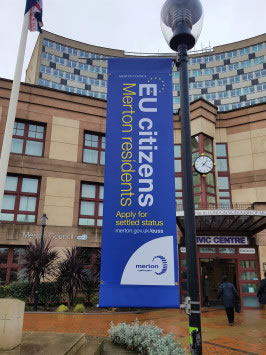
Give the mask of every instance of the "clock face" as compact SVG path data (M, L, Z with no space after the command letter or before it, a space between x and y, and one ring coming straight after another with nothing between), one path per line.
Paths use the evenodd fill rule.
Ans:
M206 174L210 172L213 168L214 165L212 160L210 157L203 155L199 157L195 160L194 166L196 170L196 171L202 174Z

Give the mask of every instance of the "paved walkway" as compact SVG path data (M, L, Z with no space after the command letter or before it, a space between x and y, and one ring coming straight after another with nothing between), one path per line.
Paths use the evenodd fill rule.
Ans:
M24 323L24 331L43 332L70 333L83 333L95 336L108 336L107 330L109 329L111 320L116 324L122 322L133 322L137 318L141 321L151 321L165 331L174 334L183 347L188 347L189 343L188 336L188 317L180 310L170 309L149 311L141 314L119 314L115 313L109 314L83 314L79 315L63 314L25 314ZM228 326L226 316L224 310L219 310L203 309L202 316L203 354L235 355L236 354L261 355L266 355L266 310L245 310L240 314L236 314L235 325L232 327Z

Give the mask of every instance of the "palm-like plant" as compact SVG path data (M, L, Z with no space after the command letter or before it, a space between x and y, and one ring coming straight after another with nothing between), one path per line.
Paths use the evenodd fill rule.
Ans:
M95 287L99 287L100 280L100 276L101 258L101 250L99 249L95 249L95 250L91 256L89 266L89 270L90 268L92 276L92 280L94 283Z
M65 291L68 295L68 301L69 307L73 303L73 299L76 297L78 291L85 289L89 280L87 274L85 269L84 271L84 254L82 250L75 247L71 249L65 249L65 259L59 264L58 269L58 277L57 282L60 290Z
M28 276L29 280L32 284L33 290L36 285L37 281L37 272L39 260L40 259L41 241L39 238L34 241L29 243L25 250L25 253L23 259L23 263L25 270L26 275ZM49 281L56 276L56 269L55 264L58 259L58 253L51 245L51 240L46 238L43 242L43 247L41 260L40 271L40 279L45 279Z

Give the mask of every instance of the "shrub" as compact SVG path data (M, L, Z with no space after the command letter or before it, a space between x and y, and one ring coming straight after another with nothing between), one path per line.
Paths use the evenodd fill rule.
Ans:
M173 335L169 334L163 336L163 330L152 324L144 323L140 325L137 319L135 323L129 324L121 323L116 326L111 322L111 326L108 332L111 340L115 343L125 346L130 350L135 351L139 354L162 355L186 355L186 350L181 348L179 344L174 340Z
M74 312L77 313L84 313L85 312L85 308L83 304L77 304L74 309Z
M95 249L90 259L89 269L91 270L92 278L94 281L95 286L93 287L99 288L100 278L101 259L101 250L99 249Z
M64 305L60 305L56 310L56 312L67 312L68 311L68 307Z
M86 298L84 297L78 296L80 297L75 297L73 300L73 305L84 304L86 300Z
M57 284L60 289L68 294L68 305L70 306L73 302L73 300L76 296L79 291L84 290L88 281L88 276L84 268L84 264L85 256L84 252L80 249L74 247L71 249L65 249L65 259L60 263L58 268L59 272L57 279Z
M94 294L94 296L93 294L90 300L91 303L93 307L96 307L99 303L99 296L98 294Z
M58 287L57 283L53 282L41 282L39 286L39 303L44 305L45 306L52 306L57 305L60 303L61 299L61 291Z
M8 290L9 297L21 300L26 302L29 301L31 295L32 287L30 283L28 282L12 282L7 286Z
M33 303L32 290L32 284L29 282L13 282L6 286L0 286L0 298L14 298L19 299L28 303ZM61 294L58 289L56 283L52 282L42 282L39 286L39 303L45 306L49 306L56 305L60 302Z
M41 239L37 239L29 243L25 250L25 254L23 258L23 262L26 274L31 282L34 289L38 282L37 277L38 263L39 265L41 246ZM41 263L40 269L39 278L44 280L45 278L49 280L52 278L54 278L57 272L55 265L58 259L58 251L54 250L51 244L51 239L43 239L43 245Z
M0 298L8 298L9 296L9 291L8 293L9 289L8 286L7 286L3 285L5 286L0 286Z

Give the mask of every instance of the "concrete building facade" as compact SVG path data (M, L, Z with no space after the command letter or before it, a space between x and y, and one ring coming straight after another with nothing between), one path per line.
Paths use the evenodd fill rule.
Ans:
M204 50L199 53L191 53L189 57L189 70L190 102L194 101L201 97L217 106L219 111L226 111L265 102L266 98L265 92L266 88L266 64L265 60L266 50L266 35L264 34L253 38ZM124 51L94 46L65 38L49 32L44 31L39 36L28 67L25 82L33 84L102 99L106 99L107 91L107 75L108 67L107 58L112 57L166 57L175 58L174 53L156 54L148 54L128 53ZM176 112L180 106L180 96L179 73L173 65L173 108Z

